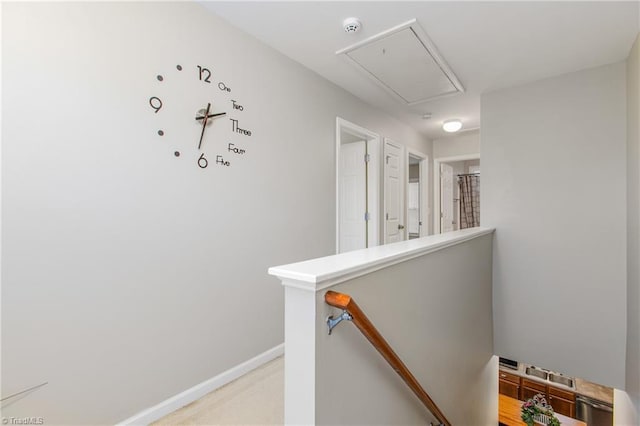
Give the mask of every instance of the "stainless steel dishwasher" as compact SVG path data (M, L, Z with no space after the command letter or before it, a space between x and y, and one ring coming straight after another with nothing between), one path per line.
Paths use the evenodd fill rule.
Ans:
M613 426L613 406L610 404L580 395L576 395L576 419L583 421L590 426Z

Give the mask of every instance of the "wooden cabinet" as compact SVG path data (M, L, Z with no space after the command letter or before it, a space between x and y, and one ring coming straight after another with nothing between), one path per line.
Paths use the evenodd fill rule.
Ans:
M545 393L535 389L533 389L526 387L522 387L521 393L519 399L523 401L525 401L533 397L538 394L542 394L545 395Z
M516 375L503 371L499 371L499 393L510 397L515 399L519 399L520 393L520 377Z
M519 399L524 401L528 399L533 397L538 394L542 394L546 399L547 395L547 389L546 385L538 382L522 378L521 394Z
M564 390L549 386L548 392L548 396L547 401L553 408L555 412L561 414L565 415L569 417L575 418L575 394Z
M520 386L517 384L502 380L499 380L499 393L512 398L517 399L519 398Z
M575 418L575 393L561 389L555 387L541 382L530 380L499 369L499 393L509 397L523 401L533 397L538 394L542 394L550 405L551 405L556 413Z
M549 396L548 402L553 408L556 413L564 415L570 417L575 418L575 402L570 401L565 399L553 396Z

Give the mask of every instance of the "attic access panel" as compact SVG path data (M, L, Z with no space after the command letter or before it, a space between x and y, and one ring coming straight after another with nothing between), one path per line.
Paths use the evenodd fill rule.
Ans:
M464 92L464 88L439 53L424 31L419 25L416 20L412 20L335 53L339 55L343 54L355 64L362 69L377 83L408 105L413 105L440 97Z

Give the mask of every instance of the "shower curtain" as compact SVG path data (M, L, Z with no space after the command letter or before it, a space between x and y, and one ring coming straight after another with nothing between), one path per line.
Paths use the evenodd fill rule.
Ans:
M480 192L480 177L477 173L472 175L462 175L458 176L458 181L460 197L460 229L475 227L480 225L480 200L479 196Z

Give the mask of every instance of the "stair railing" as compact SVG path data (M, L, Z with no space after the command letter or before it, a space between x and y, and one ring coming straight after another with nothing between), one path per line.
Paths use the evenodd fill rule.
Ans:
M439 408L387 342L356 303L349 295L328 290L325 294L325 302L329 305L343 310L342 314L336 318L330 317L326 320L329 328L329 335L335 326L343 320L347 320L352 322L375 348L403 380L426 407L436 418L443 426L452 426Z

